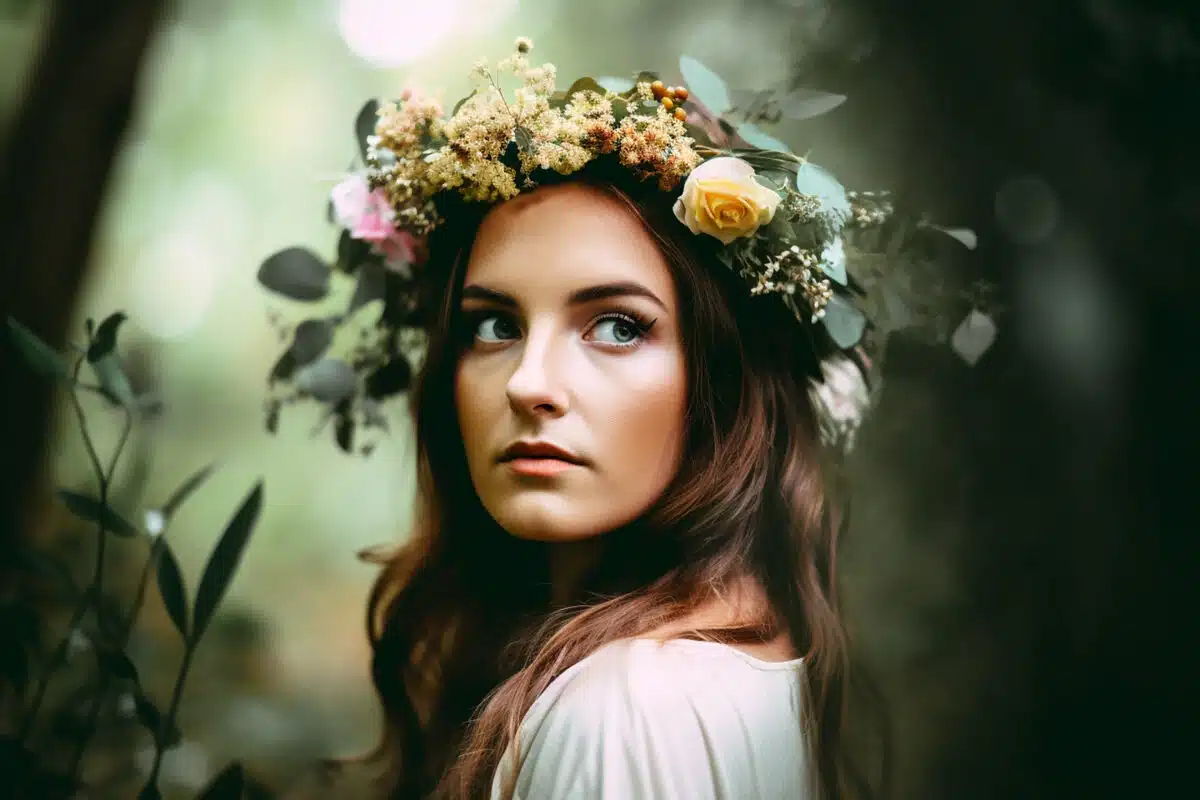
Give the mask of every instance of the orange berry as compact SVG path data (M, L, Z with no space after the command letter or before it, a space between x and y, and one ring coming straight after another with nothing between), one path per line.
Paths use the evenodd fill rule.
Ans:
M663 97L661 100L662 105L669 111L674 108L674 103L670 97Z
M677 100L681 102L685 102L689 96L689 91L684 87L677 87L674 89L674 93Z
M680 107L675 109L674 115L676 119L682 122L685 122L687 118L687 113L684 109Z
M656 99L661 99L666 93L666 88L661 80L656 80L651 85L652 92Z

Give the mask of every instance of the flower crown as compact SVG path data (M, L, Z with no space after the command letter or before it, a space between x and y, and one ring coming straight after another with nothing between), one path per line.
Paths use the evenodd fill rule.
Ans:
M888 193L848 193L826 172L747 122L737 129L728 122L728 110L703 103L700 93L719 106L726 91L719 78L691 58L680 62L689 88L667 86L653 73L639 73L633 81L582 79L557 92L555 66L530 64L531 40L520 38L513 53L494 68L482 60L470 72L475 89L446 116L438 101L408 90L395 102L366 104L356 120L363 168L347 175L331 192L330 217L341 229L334 271L311 251L291 247L268 258L258 271L261 284L294 300L323 300L335 271L357 278L345 312L305 320L292 330L281 324L281 334L293 338L268 379L275 392L267 403L268 429L275 430L282 405L310 397L327 404L342 449L353 450L356 428L387 427L379 403L407 388L424 340L417 287L429 235L443 222L441 198L455 196L464 203L496 204L536 187L538 175L571 175L602 158L618 164L635 179L675 195L674 216L695 235L715 241L718 259L748 282L751 295L777 295L802 325L834 347L812 389L826 441L849 446L869 399L865 374L876 368L887 332L922 322L938 327L945 317L947 296L961 304L963 291L937 291L947 281L935 271L926 233L946 234L973 248L971 231L944 228L896 211ZM373 330L363 330L345 358L327 358L337 332L346 328L359 309L378 299L384 304ZM521 83L507 96L499 84L503 74L515 76ZM769 99L758 103L758 122L770 116ZM907 325L894 320L896 300L908 315Z

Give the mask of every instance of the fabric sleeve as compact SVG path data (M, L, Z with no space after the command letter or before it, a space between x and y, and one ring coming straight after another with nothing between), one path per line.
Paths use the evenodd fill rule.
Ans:
M563 688L526 741L514 799L519 800L565 799L630 800L637 798L685 798L693 800L758 797L748 738L742 734L746 723L735 708L715 702L696 675L675 669L671 657L651 648L618 648L603 654Z

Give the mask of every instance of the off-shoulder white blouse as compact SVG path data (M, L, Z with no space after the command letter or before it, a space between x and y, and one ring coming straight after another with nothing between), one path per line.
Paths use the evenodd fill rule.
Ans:
M802 659L768 663L727 645L691 640L628 640L609 644L561 673L535 701L521 724L522 759L514 800L753 800L802 799L808 796L808 769L800 720ZM513 769L509 752L493 780L492 799L499 799L502 780Z

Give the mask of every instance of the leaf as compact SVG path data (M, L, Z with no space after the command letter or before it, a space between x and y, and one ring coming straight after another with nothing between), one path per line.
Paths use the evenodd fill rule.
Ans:
M531 130L523 125L520 125L515 128L514 134L514 138L518 148L522 153L529 153L533 150L534 136Z
M162 796L161 793L155 785L151 783L147 783L138 794L137 800L161 800Z
M820 198L823 212L835 214L843 220L850 215L851 210L846 191L833 175L823 168L811 162L806 162L798 168L795 184L799 192Z
M971 251L977 248L978 242L977 234L972 229L957 227L951 228L933 224L926 224L922 226L942 233L954 239Z
M213 462L198 470L183 482L170 496L162 508L162 513L167 517L172 516L187 498L209 478L215 469L216 464Z
M97 653L97 658L103 670L111 677L132 682L136 684L140 681L136 667L124 652L119 650L99 649Z
M104 391L118 404L130 410L135 410L138 406L132 387L115 353L110 352L97 360L91 362L90 366Z
M847 285L846 260L845 247L841 235L835 237L832 242L828 244L822 252L819 266L822 272L837 283L843 286Z
M307 366L297 372L295 376L295 383L298 390L322 402L335 403L353 394L357 387L357 375L351 366L343 360L334 358L325 358Z
M410 387L412 379L412 369L406 358L400 354L371 373L366 380L366 391L370 398L380 399L395 395L405 391Z
M822 320L829 334L835 343L842 349L848 349L856 345L861 340L866 324L866 318L861 312L840 295L835 294L830 300L825 309L825 315Z
M263 484L261 479L244 501L226 528L207 562L196 594L192 636L189 641L193 646L200 640L237 569L246 546L257 522L261 511L263 495Z
M359 272L355 291L346 313L351 314L366 304L384 298L386 289L386 270L382 265L375 263L369 263L363 265Z
M846 96L812 89L798 88L780 95L771 91L745 90L732 90L731 96L737 109L744 113L754 110L778 111L778 115L793 120L803 120L822 115L838 107L846 101Z
M952 348L968 365L974 366L992 346L997 336L997 326L991 317L977 309L973 309L953 333L950 340Z
M458 101L453 108L450 116L453 117L462 107L466 103L477 95L477 90L473 90L472 92Z
M625 78L609 76L602 76L595 81L603 89L618 94L623 94L631 91L636 88L635 82L629 78Z
M233 762L224 769L202 793L196 800L241 800L245 787L245 777L242 765L238 762Z
M337 269L350 275L357 270L361 264L369 258L372 252L370 243L353 237L349 230L343 229L338 239L336 265Z
M375 133L379 106L377 100L371 99L362 106L355 119L355 131L361 157L365 164L367 160L367 137Z
M154 703L139 690L134 696L136 717L152 735L156 744L165 750L177 746L182 740L182 733L174 722L167 728L165 717Z
M592 91L602 95L604 94L604 88L596 79L589 77L584 77L575 81L567 90L565 94L568 103L576 93L586 91Z
M118 514L111 506L104 506L96 499L69 490L59 489L58 495L71 513L83 520L101 524L106 531L122 537L135 537L139 534L137 528Z
M743 123L737 127L736 131L745 141L754 146L767 150L786 152L791 152L790 148L782 141L768 134L752 123Z
M279 381L288 380L292 378L297 368L295 357L290 347L284 351L274 365L268 377L268 385L270 386Z
M728 90L724 81L715 73L695 58L685 55L680 58L679 66L685 83L691 94L695 95L711 112L715 116L720 116L728 112L732 107Z
M187 595L183 575L173 551L165 539L158 539L155 544L159 551L155 565L157 583L164 606L172 622L184 641L188 641L189 631L189 616Z
M335 425L335 438L338 445L345 453L353 453L353 445L355 429L355 424L351 415L347 413L341 413L336 416Z
M119 328L127 320L127 315L123 312L117 312L104 319L97 329L87 351L87 359L89 363L94 363L110 355L115 350Z
M8 316L7 323L10 338L31 368L47 377L66 381L70 381L70 373L67 364L60 354L48 345L31 331L13 318Z
M300 247L291 247L278 252L267 258L259 268L257 277L260 284L266 288L291 299L303 301L314 301L324 298L328 293L331 270L329 266L310 250Z
M272 401L267 405L266 414L265 427L269 433L273 434L277 433L281 409L281 404L277 401Z
M334 333L333 326L327 319L310 319L302 322L296 328L290 349L294 363L298 368L311 363L322 356L332 342Z

